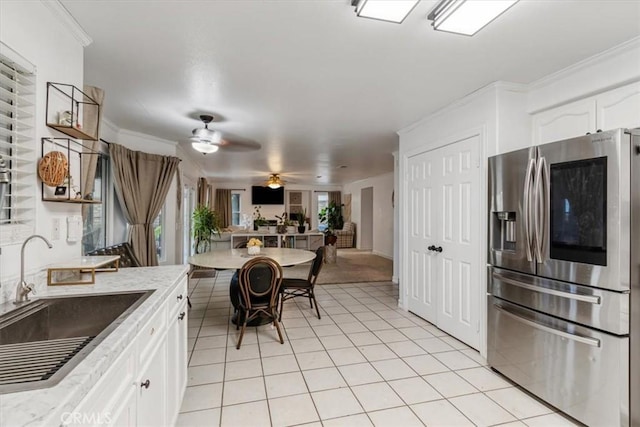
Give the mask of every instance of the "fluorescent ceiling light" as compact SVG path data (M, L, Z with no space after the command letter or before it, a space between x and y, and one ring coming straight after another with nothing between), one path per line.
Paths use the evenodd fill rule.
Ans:
M429 13L428 19L433 21L432 24L435 30L443 31L472 36L517 2L519 0L443 0Z
M354 0L351 4L356 6L356 13L358 16L397 23L402 23L404 20L417 4L420 0Z

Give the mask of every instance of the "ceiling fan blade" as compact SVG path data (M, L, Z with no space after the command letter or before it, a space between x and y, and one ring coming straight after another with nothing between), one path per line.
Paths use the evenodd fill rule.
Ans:
M251 141L233 141L222 139L217 145L220 147L221 151L232 152L240 152L255 151L261 149L261 144Z

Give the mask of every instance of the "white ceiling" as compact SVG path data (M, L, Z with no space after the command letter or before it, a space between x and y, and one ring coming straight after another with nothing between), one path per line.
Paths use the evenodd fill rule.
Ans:
M640 1L588 0L522 0L473 38L433 31L426 16L436 2L423 0L401 25L356 17L349 0L302 0L118 1L62 0L64 5L94 41L85 51L85 83L105 88L105 116L118 127L181 143L200 162L210 179L226 181L251 177L258 182L272 172L281 172L291 182L302 184L340 184L393 171L392 153L399 146L396 131L417 121L437 109L496 80L529 83L640 34ZM200 113L211 113L218 118L210 127L222 131L225 139L261 143L262 150L250 152L220 152L206 156L193 152L187 141Z

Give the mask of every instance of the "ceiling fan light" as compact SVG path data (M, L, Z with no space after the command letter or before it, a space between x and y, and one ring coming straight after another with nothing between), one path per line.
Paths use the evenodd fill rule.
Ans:
M219 147L216 145L200 141L195 141L191 143L192 147L192 148L204 154L214 153L214 152L218 151Z
M273 189L277 189L284 185L280 178L278 174L272 174L267 181L266 185L270 188Z
M356 12L357 16L397 23L402 23L420 0L361 0L353 3L356 7Z
M428 19L433 21L432 25L436 30L472 36L491 22L516 3L518 0L443 0L436 5L428 15Z
M195 137L199 138L202 142L214 144L218 144L221 142L222 136L221 132L213 130L206 128L200 128L198 129L194 129L192 132Z

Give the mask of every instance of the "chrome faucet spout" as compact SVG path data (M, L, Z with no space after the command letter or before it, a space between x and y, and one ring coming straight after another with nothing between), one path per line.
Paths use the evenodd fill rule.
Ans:
M27 237L23 243L21 248L20 279L16 289L16 298L13 304L20 304L26 301L29 301L28 294L31 292L35 293L34 286L33 284L27 284L24 278L24 256L26 244L31 240L35 238L38 238L44 241L47 245L50 250L54 246L44 237L40 235L32 235Z

